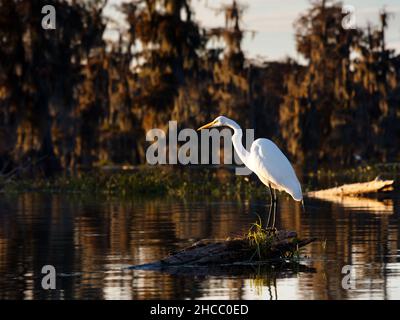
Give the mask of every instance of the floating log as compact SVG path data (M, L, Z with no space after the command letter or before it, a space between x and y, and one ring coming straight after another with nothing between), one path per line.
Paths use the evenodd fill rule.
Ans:
M323 199L332 196L354 196L364 194L380 192L389 191L393 190L394 180L380 180L377 176L377 178L371 181L362 183L358 183L346 184L338 187L316 191L312 191L305 194L309 197L319 198Z
M316 240L315 238L299 239L296 232L292 231L281 230L276 232L271 241L266 248L264 246L262 261L259 257L255 248L250 245L248 238L238 238L223 240L202 240L189 247L171 254L162 260L147 264L134 266L129 269L154 270L161 270L172 267L189 267L241 265L251 265L270 264L284 261L300 248Z

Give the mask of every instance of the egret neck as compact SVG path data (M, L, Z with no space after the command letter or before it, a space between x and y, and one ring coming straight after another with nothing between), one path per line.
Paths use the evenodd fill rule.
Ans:
M248 162L249 157L249 153L244 147L242 144L242 137L243 135L242 130L238 124L234 121L230 119L227 120L229 121L225 124L229 127L234 131L232 138L233 145L241 161L248 167L249 167Z

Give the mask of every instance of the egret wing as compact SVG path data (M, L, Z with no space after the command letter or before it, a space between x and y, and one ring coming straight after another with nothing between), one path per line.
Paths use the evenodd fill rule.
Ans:
M294 170L288 159L276 145L275 143L268 139L258 139L252 144L250 152L251 169L255 172L262 182L266 184L269 183L276 189L285 191L291 195L294 199L298 201L302 200L302 194L301 187Z

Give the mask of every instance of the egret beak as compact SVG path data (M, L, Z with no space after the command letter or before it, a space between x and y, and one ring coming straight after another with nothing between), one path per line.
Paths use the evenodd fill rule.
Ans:
M200 130L208 128L212 126L217 122L215 120L209 123L204 125L197 129L197 131L201 131Z

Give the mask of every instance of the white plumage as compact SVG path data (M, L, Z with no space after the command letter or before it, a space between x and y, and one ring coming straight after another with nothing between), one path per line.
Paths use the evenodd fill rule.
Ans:
M255 140L251 146L250 153L249 169L253 171L265 185L271 184L271 187L280 191L284 191L291 195L294 200L298 201L302 201L303 199L301 187L294 170L288 159L276 145L275 143L268 139L262 138Z

